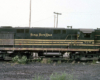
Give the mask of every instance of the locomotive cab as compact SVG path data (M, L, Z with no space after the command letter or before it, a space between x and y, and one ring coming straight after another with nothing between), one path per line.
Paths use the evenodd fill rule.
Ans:
M81 33L82 34L80 38L83 40L85 41L82 43L87 44L94 44L94 29L80 29Z
M90 40L94 40L94 29L80 29L80 30L82 33L82 38L89 40L92 39Z

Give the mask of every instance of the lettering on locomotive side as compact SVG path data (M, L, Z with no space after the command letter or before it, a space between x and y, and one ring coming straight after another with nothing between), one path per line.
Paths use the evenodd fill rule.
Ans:
M30 36L35 36L36 37L40 36L49 37L53 35L48 33L42 34L43 33L36 34L30 33Z
M32 34L31 32L30 36L38 36L38 34Z

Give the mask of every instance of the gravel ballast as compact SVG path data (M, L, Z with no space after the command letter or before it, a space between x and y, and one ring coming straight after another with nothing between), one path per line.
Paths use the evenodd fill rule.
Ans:
M38 63L34 62L36 63L32 62L27 64L19 64L7 62L0 62L0 80L31 80L35 77L39 75L40 76L44 77L47 80L49 80L49 78L51 74L57 72L55 73L59 73L66 72L64 73L73 75L74 79L81 80L100 80L100 63L96 64L90 63L80 62L82 63L63 63L59 64L54 62L55 63L48 64Z

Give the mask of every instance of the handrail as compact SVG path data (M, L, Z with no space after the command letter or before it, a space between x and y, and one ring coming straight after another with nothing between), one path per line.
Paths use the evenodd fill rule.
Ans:
M66 38L65 37L65 41L69 35L78 35L76 34L68 34Z
M72 36L74 35L74 36L78 34L76 34L68 34L66 38L65 37L65 41L68 37L69 36L71 36L71 43L69 44L72 44ZM78 38L77 39L78 41ZM77 42L77 41L76 40L76 42Z

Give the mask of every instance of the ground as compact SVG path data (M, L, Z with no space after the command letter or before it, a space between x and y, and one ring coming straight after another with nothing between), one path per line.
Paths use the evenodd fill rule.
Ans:
M65 72L65 73L73 75L74 79L81 80L100 80L100 63L98 64L89 63L85 62L75 63L72 62L68 63L59 63L59 64L55 62L50 64L45 64L37 62L33 63L35 62L33 62L26 64L19 64L8 62L0 62L0 80L32 80L35 76L39 75L41 76L45 76L43 77L47 79L45 80L49 80L49 76L53 73L57 72L58 73Z

